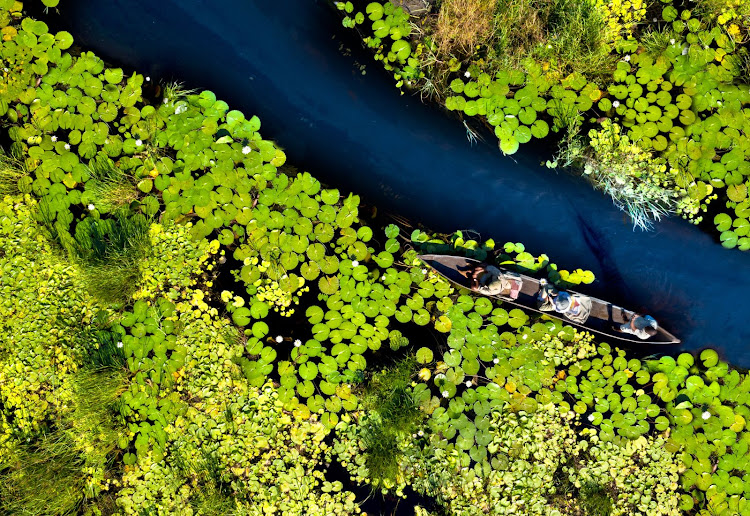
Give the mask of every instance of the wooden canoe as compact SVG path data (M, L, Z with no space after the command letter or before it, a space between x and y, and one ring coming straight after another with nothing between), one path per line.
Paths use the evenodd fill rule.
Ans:
M625 342L668 345L680 343L680 339L659 326L656 334L647 339L641 339L632 334L620 332L614 329L631 318L634 312L590 296L592 303L590 316L584 324L575 323L557 312L541 311L537 309L536 298L541 283L535 278L521 274L523 284L517 299L513 300L503 296L485 296L498 299L524 309L547 315L561 320L570 325L576 326L609 338ZM466 272L481 262L473 259L459 256L426 254L418 256L422 261L448 280L453 284L481 295L486 295L471 288ZM499 266L499 269L508 272L512 272ZM569 289L568 292L576 293Z

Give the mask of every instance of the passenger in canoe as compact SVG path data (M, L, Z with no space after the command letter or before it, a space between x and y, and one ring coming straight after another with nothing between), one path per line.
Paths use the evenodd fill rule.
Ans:
M645 340L656 334L658 329L658 324L656 320L649 315L634 314L630 321L626 322L619 326L619 331L626 333L632 334L643 340Z
M572 294L566 291L559 291L544 280L541 280L537 300L538 309L542 311L554 311L563 315L572 321L580 324L584 324L590 315L592 303L590 298L579 294Z
M511 299L517 299L522 286L522 280L519 275L511 272L503 272L495 266L480 263L473 268L468 276L471 281L471 288L485 295L498 295L508 297Z

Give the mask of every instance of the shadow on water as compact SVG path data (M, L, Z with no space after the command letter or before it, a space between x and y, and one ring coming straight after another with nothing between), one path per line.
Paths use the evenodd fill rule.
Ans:
M263 134L283 145L291 161L303 165L324 182L361 193L368 200L440 231L470 227L497 241L522 241L531 253L546 253L563 268L590 268L599 279L583 291L622 305L649 311L684 342L683 349L717 348L736 365L750 366L750 328L744 319L750 310L750 254L724 250L714 238L677 219L665 220L651 234L633 230L621 212L579 178L545 169L538 164L551 154L549 146L529 144L511 159L502 157L493 144L470 145L463 125L437 109L422 105L417 97L401 96L377 64L361 52L353 39L342 39L339 22L324 1L292 0L281 2L230 0L219 3L202 0L109 0L94 2L71 0L52 24L71 31L80 44L113 61L137 68L155 79L181 78L196 86L208 88L249 115L258 114L263 122ZM362 76L359 64L366 64L367 76Z

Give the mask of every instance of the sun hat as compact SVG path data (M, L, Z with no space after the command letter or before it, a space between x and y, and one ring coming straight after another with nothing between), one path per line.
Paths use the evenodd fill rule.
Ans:
M572 299L569 293L565 292L559 292L553 299L554 306L557 311L561 312L567 310L571 305Z

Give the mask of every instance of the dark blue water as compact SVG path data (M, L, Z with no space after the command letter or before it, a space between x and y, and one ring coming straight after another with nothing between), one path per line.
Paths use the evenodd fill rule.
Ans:
M461 123L407 95L401 97L375 61L367 60L367 75L362 77L353 56L341 53L338 20L322 0L227 0L220 2L201 0L68 0L62 8L66 18L60 23L73 33L78 44L116 62L133 67L155 79L178 78L194 86L211 89L233 107L261 117L263 136L276 140L286 151L291 161L311 171L324 182L359 193L370 200L438 230L476 229L486 238L524 242L531 253L545 252L563 268L588 268L597 275L596 283L582 290L640 311L647 308L663 325L683 340L683 349L718 348L733 364L750 367L750 253L725 250L710 236L676 218L658 224L652 233L636 232L620 211L579 179L546 170L538 164L549 157L550 149L524 147L514 159L502 156L494 145L469 146Z

